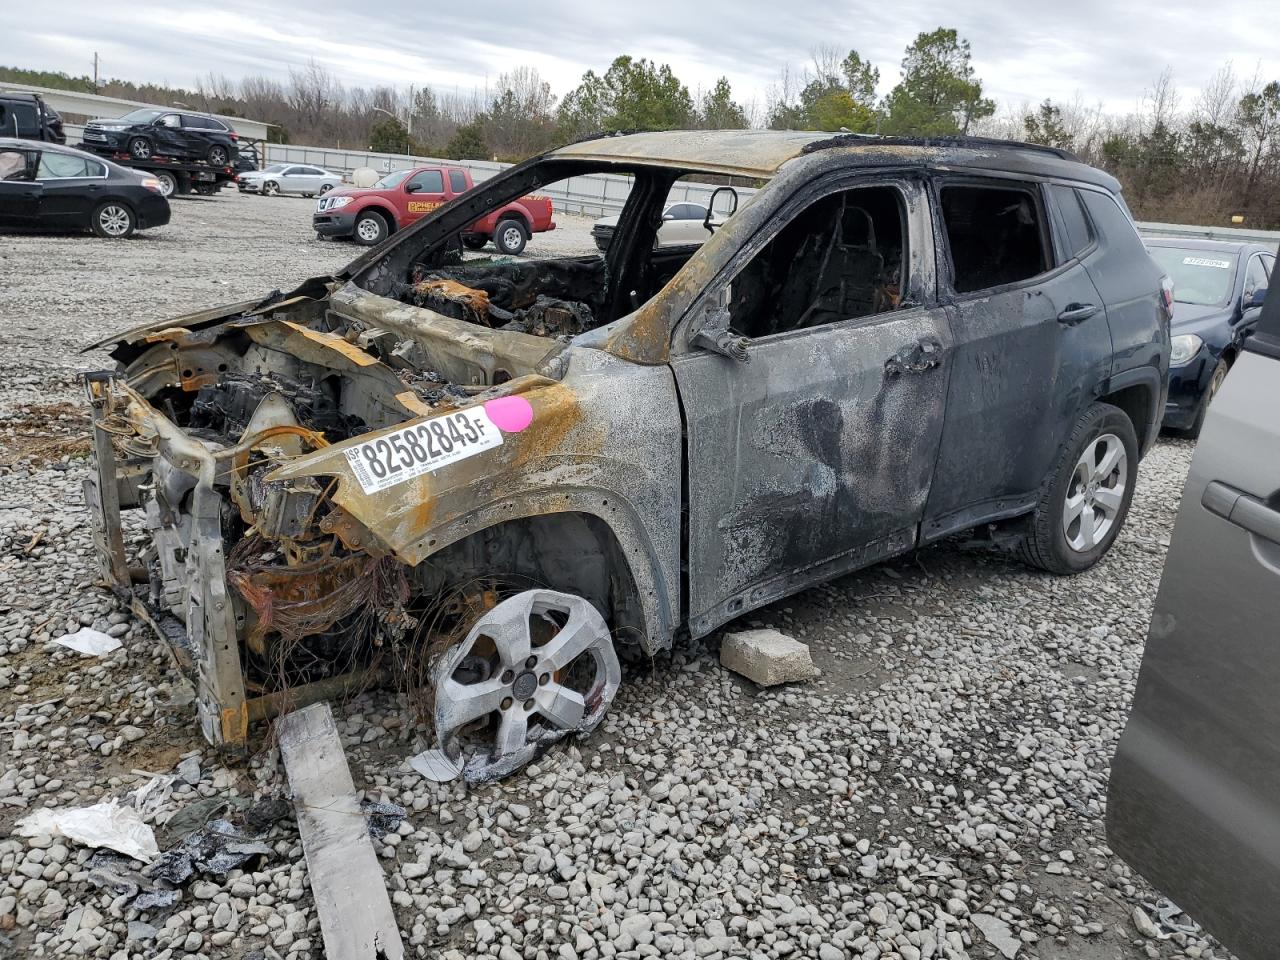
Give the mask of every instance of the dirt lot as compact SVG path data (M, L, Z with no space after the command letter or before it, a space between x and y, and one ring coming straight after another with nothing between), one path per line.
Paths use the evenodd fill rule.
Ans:
M510 781L478 790L430 785L403 763L431 740L392 696L375 692L340 707L339 715L354 776L369 798L403 804L408 817L378 844L411 956L531 958L788 956L910 960L945 957L1104 958L1223 956L1203 940L1166 925L1140 933L1135 908L1156 917L1156 896L1107 850L1102 820L1109 761L1122 728L1191 445L1166 440L1144 461L1129 523L1107 561L1085 576L1061 580L949 544L815 589L746 618L746 623L775 626L808 642L823 676L812 684L764 692L719 667L716 636L629 671L606 724L588 741L558 748ZM342 266L359 248L312 237L309 200L224 195L174 202L174 223L125 243L66 237L0 238L0 310L6 331L0 417L0 837L31 809L119 798L192 756L154 818L163 849L192 826L192 814L243 813L247 802L284 795L283 775L268 748L246 766L225 765L203 744L168 662L147 632L95 586L82 494L86 427L75 375L107 360L76 351L103 334L193 308L258 296ZM196 877L175 907L140 913L112 891L90 851L50 836L0 840L0 952L111 957L321 957L322 947L296 828L288 816L270 830L271 855L253 871ZM84 623L120 636L124 647L102 659L84 658L50 642ZM560 217L562 229L531 242L530 254L587 248L589 222Z

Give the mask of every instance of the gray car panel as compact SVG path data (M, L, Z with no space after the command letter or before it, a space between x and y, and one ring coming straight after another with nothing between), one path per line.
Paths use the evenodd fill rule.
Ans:
M1280 801L1280 657L1276 654L1280 613L1280 372L1280 352L1257 349L1244 352L1211 405L1188 477L1156 603L1131 714L1112 767L1107 829L1111 846L1244 960L1273 958L1280 933ZM1268 303L1280 331L1280 296Z

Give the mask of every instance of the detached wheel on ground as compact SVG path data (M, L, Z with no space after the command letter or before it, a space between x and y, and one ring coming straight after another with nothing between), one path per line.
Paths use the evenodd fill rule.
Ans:
M269 196L274 196L279 194L279 184L273 180L268 180L263 185L261 189L263 194Z
M94 233L101 237L114 239L127 238L134 232L136 225L136 218L131 208L119 201L108 201L99 205L92 213L90 224Z
M477 618L466 638L446 651L433 668L435 725L441 751L473 784L507 776L571 733L589 734L600 723L621 682L621 670L607 624L597 609L583 597L535 588L503 600Z
M469 234L463 236L462 241L466 248L472 250L481 250L488 242L488 238L481 235Z
M1224 382L1230 367L1228 361L1224 358L1219 360L1213 372L1209 383L1199 405L1195 419L1192 424L1185 432L1185 436L1191 439L1198 439L1204 423L1210 404Z
M177 176L173 172L161 170L163 171L155 171L154 175L159 182L160 186L160 191L164 197L169 198L175 195L179 190L179 181Z
M1041 495L1017 549L1019 557L1029 565L1060 575L1079 573L1095 565L1113 544L1126 518L1136 481L1139 448L1131 420L1121 409L1106 403L1094 403L1081 415L1061 449L1057 462L1043 485Z
M209 149L206 156L209 163L215 166L226 166L229 162L229 152L227 148L218 144L214 144Z
M360 245L371 246L377 245L389 235L389 226L384 216L374 211L368 211L359 215L353 226L353 237Z
M503 254L514 256L522 252L530 236L522 222L514 219L506 219L497 224L493 238L494 245Z
M151 141L146 137L138 136L130 139L127 146L130 156L136 160L148 160L152 158L154 153L154 147Z

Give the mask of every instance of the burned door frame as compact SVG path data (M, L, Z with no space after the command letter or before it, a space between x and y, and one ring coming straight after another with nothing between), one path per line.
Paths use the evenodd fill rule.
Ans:
M695 348L678 349L671 362L680 393L688 453L687 535L688 621L692 636L704 635L728 620L811 585L915 548L943 427L951 335L946 311L933 303L933 233L920 173L838 173L812 181L781 202L760 230L736 252L681 321L674 340L687 344L726 288L785 226L814 202L845 191L889 187L899 192L906 240L904 306L872 315L776 333L748 341L749 363ZM814 552L805 554L805 539L811 535Z

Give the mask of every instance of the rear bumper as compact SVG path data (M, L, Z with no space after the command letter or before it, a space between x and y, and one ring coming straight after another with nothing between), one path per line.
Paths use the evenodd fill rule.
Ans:
M313 227L318 235L329 237L348 237L353 234L356 212L339 212L318 213L313 215Z
M137 205L136 213L137 217L137 229L144 229L163 226L169 223L171 218L171 208L166 198L157 195L146 199Z

